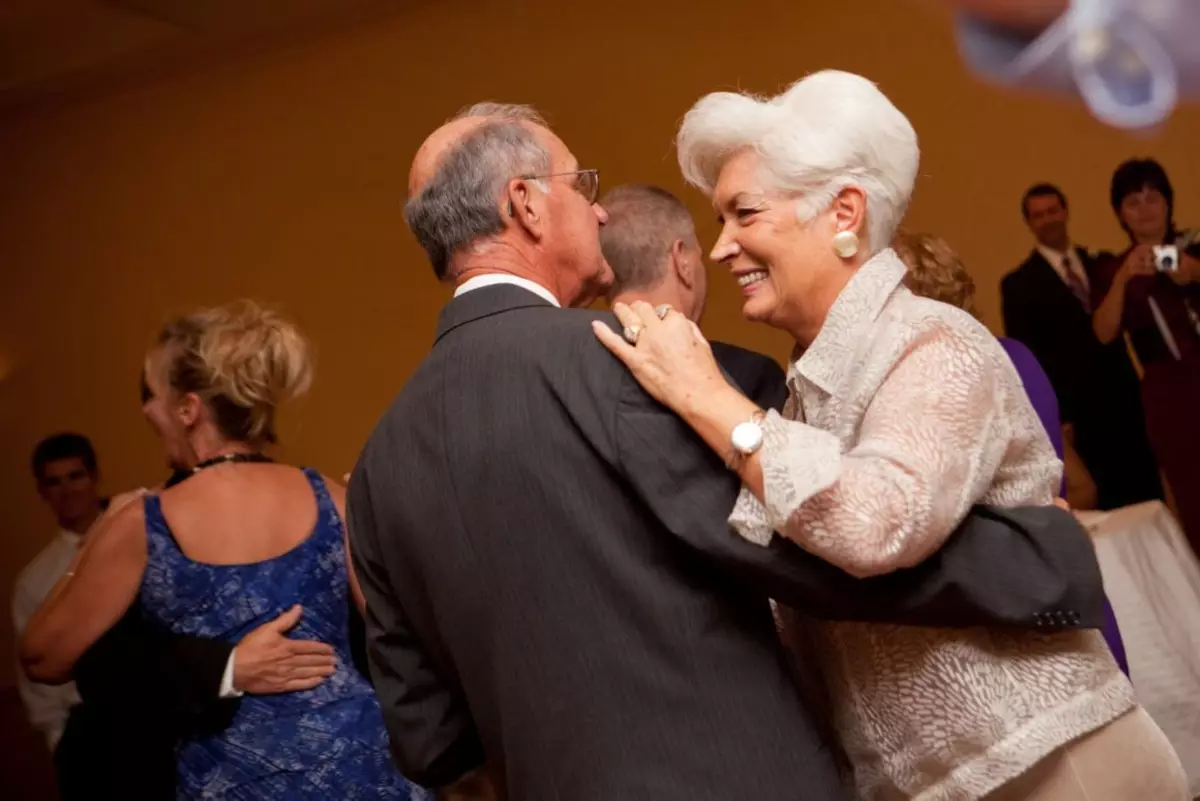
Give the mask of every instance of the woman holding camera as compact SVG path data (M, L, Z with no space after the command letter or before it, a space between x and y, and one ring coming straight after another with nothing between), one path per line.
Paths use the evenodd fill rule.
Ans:
M1144 370L1142 389L1148 435L1172 491L1183 527L1195 552L1200 555L1200 420L1195 414L1200 405L1200 246L1176 247L1182 240L1174 222L1174 191L1164 168L1153 160L1129 160L1117 168L1111 182L1111 205L1132 244L1124 253L1099 263L1092 280L1094 333L1107 344L1126 333Z

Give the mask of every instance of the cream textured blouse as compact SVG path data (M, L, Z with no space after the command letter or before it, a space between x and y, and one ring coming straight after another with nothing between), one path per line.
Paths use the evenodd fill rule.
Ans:
M890 249L864 263L838 297L813 344L789 367L790 397L782 415L768 414L761 452L765 504L744 488L729 521L742 537L765 546L776 531L849 573L865 577L916 565L937 550L977 502L1003 507L1051 504L1063 470L1003 348L984 326L957 308L915 296L900 284L906 268ZM784 612L787 625L815 627L834 701L837 727L853 766L860 800L969 801L982 798L1064 744L1110 722L1135 706L1132 687L1117 667L1098 630L1051 634L993 629L931 629L860 623L814 624Z

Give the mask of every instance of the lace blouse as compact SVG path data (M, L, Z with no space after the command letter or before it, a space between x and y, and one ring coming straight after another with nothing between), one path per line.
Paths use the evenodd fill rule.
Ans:
M765 545L777 531L818 556L857 576L875 575L918 564L937 550L976 503L1005 506L1050 504L1057 493L1063 469L1006 353L987 329L960 309L915 296L900 284L906 268L890 249L863 265L837 299L816 339L789 367L790 398L782 414L768 413L761 456L765 504L744 488L729 521L745 539ZM1135 705L1131 686L1115 664L1098 631L1052 634L984 629L930 629L861 623L815 624L784 611L784 625L814 628L836 708L835 717L862 799L917 798L930 801L978 799L1023 772L1058 747L1115 719Z

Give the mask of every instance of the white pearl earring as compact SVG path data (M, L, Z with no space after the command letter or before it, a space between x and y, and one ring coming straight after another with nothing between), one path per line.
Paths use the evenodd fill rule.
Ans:
M833 238L832 245L834 252L841 258L848 259L854 256L857 252L859 248L859 240L856 234L852 231L847 230L838 232Z

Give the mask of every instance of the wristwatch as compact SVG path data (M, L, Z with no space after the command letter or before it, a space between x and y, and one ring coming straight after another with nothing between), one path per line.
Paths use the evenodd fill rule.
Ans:
M765 413L760 410L754 413L748 421L738 424L731 433L731 448L726 460L726 467L736 472L740 470L746 460L760 449L764 440L764 434L762 423L765 419Z

